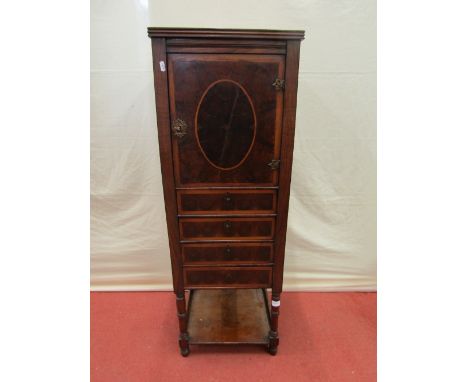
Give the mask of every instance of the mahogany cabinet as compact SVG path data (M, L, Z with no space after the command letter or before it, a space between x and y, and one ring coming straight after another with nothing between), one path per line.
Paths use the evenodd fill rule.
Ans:
M209 29L147 28L152 44L159 146L173 279L180 333L179 344L182 355L188 356L190 344L238 343L264 344L272 355L276 354L278 343L278 320L282 285L295 123L300 41L304 38L304 31ZM271 299L266 291L271 289Z

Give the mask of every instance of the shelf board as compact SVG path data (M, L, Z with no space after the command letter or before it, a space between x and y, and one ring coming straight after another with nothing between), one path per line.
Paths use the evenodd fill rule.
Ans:
M260 289L213 289L209 290L191 290L189 305L189 312L188 331L190 344L268 344L268 335L270 327L268 306L264 290Z

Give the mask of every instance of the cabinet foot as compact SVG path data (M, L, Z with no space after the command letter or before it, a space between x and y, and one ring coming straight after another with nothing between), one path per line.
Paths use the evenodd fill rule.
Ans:
M277 353L277 349L279 342L278 333L274 331L270 331L269 334L269 343L267 347L268 352L272 355L276 355Z
M185 296L183 291L180 293L176 294L177 313L179 321L179 327L180 331L179 340L179 344L181 355L185 357L189 355L189 336L187 330L187 314Z
M186 357L188 356L190 352L189 345L189 338L187 333L181 333L179 337L179 342L180 352L182 356Z
M275 356L277 353L277 347L267 346L267 350L270 355Z

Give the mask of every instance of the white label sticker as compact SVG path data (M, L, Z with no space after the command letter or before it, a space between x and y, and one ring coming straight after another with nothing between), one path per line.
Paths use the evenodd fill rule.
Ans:
M165 72L166 70L166 69L164 61L160 61L160 68L161 72Z
M279 301L272 300L272 306L275 307L279 307L280 305L280 301L278 300Z

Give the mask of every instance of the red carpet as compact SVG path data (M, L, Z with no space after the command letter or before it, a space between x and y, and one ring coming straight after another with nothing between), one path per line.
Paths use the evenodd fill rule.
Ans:
M319 382L361 382L376 381L376 293L282 293L279 330L280 342L277 356L270 356L263 347L249 346L191 346L191 354L186 358L180 356L177 342L178 332L174 294L167 292L92 292L91 297L91 382L127 382L182 381L213 382L217 381L266 382L286 381L297 382L308 381Z

